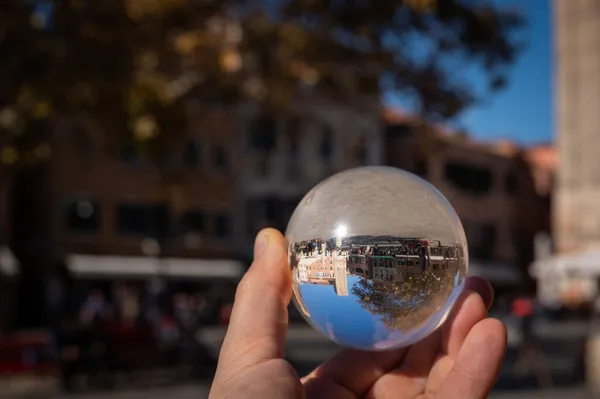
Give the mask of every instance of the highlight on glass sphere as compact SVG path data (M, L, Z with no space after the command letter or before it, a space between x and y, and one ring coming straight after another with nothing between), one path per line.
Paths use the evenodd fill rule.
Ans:
M293 301L301 314L312 326L340 345L363 350L389 350L407 346L419 341L434 331L444 322L461 290L467 271L468 258L465 234L460 221L454 210L442 194L426 181L406 171L389 167L361 167L336 174L317 185L303 198L291 217L286 232L293 285Z

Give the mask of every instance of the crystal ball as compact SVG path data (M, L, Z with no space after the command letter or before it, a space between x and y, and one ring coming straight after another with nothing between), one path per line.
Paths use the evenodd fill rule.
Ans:
M388 350L408 346L421 340L433 332L445 321L462 288L467 272L468 254L465 234L458 216L446 198L429 183L415 175L399 169L378 166L355 168L336 174L317 185L303 198L293 213L286 229L286 235L293 285L293 301L297 309L314 328L342 346L371 351Z

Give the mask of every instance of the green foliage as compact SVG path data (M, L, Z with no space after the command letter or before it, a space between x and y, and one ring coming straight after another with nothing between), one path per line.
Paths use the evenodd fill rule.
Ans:
M370 1L292 0L282 2L231 0L45 0L4 0L0 6L0 158L5 165L23 160L23 154L48 154L38 148L48 139L40 132L62 117L85 114L101 126L111 147L140 140L165 149L185 131L188 99L225 102L247 99L278 107L286 107L302 85L322 96L342 101L367 95L379 98L382 92L397 91L414 96L424 115L435 118L451 118L473 101L473 92L455 75L458 65L480 65L488 74L491 88L501 87L507 67L515 60L519 47L515 38L524 22L519 13L465 0L386 0ZM43 4L53 6L48 21L37 10Z
M453 288L453 278L445 271L425 271L421 275L410 277L402 282L392 282L373 280L362 278L352 287L352 293L357 299L360 305L371 314L380 316L386 328L405 330L411 329L425 322L444 302Z

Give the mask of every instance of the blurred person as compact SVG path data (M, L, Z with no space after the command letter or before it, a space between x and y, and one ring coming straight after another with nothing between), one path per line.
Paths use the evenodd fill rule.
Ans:
M177 339L173 344L176 348L177 358L178 362L188 364L190 359L189 353L190 341L190 329L192 322L193 315L192 314L192 309L190 309L190 304L187 293L177 292L173 295L171 304L173 311L173 316L177 327L178 333Z
M80 322L86 325L96 324L97 322L111 320L113 315L113 311L106 300L103 292L98 289L93 289L90 293L82 305L80 315Z
M225 326L229 324L232 312L233 307L233 303L225 303L220 307L219 312L219 324Z
M201 332L202 328L206 325L209 318L210 308L205 297L200 293L196 293L190 296L190 306L194 313L194 323L193 332L189 340L192 365L192 377L201 378L207 377L212 379L216 370L217 360L210 348L202 342Z
M171 312L165 311L162 315L158 324L158 333L159 341L164 345L168 346L174 343L179 336L179 332L175 318Z
M84 344L88 341L85 336L85 332L81 327L79 322L77 312L66 315L57 328L55 333L58 352L58 359L61 385L63 390L69 392L74 390L74 377L78 371L81 371L84 359L82 359Z
M140 309L139 296L139 292L133 287L131 287L126 289L124 297L121 306L120 312L123 323L128 326L133 326L136 322L138 318Z
M79 321L84 329L82 332L83 347L85 370L90 381L102 381L112 367L111 351L109 345L109 341L106 326L114 321L114 310L106 300L104 293L98 289L94 289L90 293L82 305L79 315Z
M157 278L149 281L146 290L143 303L143 312L145 321L149 323L156 328L162 316L162 310L160 305L161 299L165 293L165 287L163 281Z
M489 283L473 276L467 279L465 289L448 322L429 337L411 347L383 352L370 352L345 349L301 380L294 369L283 357L286 331L288 320L287 308L292 294L291 277L287 259L285 239L279 231L267 229L260 232L255 243L255 260L238 287L229 326L221 351L216 375L209 395L209 399L232 398L350 398L360 397L381 398L399 394L406 398L428 397L445 398L486 398L493 386L501 366L507 343L506 328L500 321L486 318L487 310L493 301L493 291Z
M174 294L172 304L174 311L174 315L181 328L188 328L191 324L193 320L193 309L190 308L190 302L187 294L179 292Z
M116 281L112 286L111 298L115 308L116 312L116 318L120 321L122 318L122 312L121 312L127 293L127 289L126 284L120 281Z
M514 368L515 374L523 376L529 371L534 371L539 384L545 388L551 388L553 385L551 373L548 366L547 360L541 348L537 342L534 329L536 317L541 309L537 304L533 298L526 296L515 298L511 305L511 312L519 321L522 338L518 348L517 359Z
M156 331L159 347L166 355L168 365L174 365L177 360L177 356L176 347L177 343L180 338L180 331L176 319L171 310L166 310L161 313L160 319L157 322L156 327Z
M200 293L196 293L190 297L191 305L191 306L196 314L200 317L204 312L207 307L207 302L204 296Z

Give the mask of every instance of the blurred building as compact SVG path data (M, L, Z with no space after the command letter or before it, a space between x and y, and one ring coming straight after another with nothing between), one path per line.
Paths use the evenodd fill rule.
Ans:
M18 306L25 303L31 292L50 298L56 298L57 287L65 281L62 276L65 272L83 283L93 281L98 284L121 278L145 283L152 278L162 277L185 284L194 281L221 279L236 281L246 268L235 250L233 219L235 212L235 164L232 144L237 140L239 120L222 108L207 106L196 108L192 105L189 113L191 121L176 150L159 159L158 165L143 161L131 147L116 155L103 135L86 118L70 118L55 125L49 141L52 152L51 159L24 173L15 174L8 194L12 217L9 233L10 246L19 262L20 280L30 285L19 288ZM34 315L26 324L44 323L46 316Z
M307 280L298 279L301 284L332 285L335 293L339 296L349 296L348 283L348 274L346 264L346 255L327 255L323 254L315 257L307 257L305 264Z
M331 100L313 98L309 95L301 95L286 113L274 114L249 106L244 111L244 117L248 122L241 137L240 160L236 194L238 203L236 241L246 254L251 254L252 244L255 235L259 229L268 225L284 231L293 211L304 195L323 179L344 169L365 165L381 165L382 131L377 100L344 104Z
M349 294L348 276L347 265L347 256L344 254L333 254L334 262L333 260L334 268L334 274L335 278L334 283L334 289L335 293L339 296L348 296Z
M555 145L537 145L526 149L524 154L525 160L531 172L534 183L535 190L539 199L538 204L539 214L543 216L539 218L539 232L536 239L535 259L549 256L553 250L552 240L553 226L553 217L552 213L553 195L558 165L558 153Z
M558 162L552 207L553 215L552 225L555 256L538 259L532 266L532 273L538 280L538 296L545 305L557 307L566 306L589 306L595 302L598 309L598 278L600 273L600 166L598 133L600 102L600 75L597 70L600 63L600 3L592 0L569 1L565 0L555 0L553 4L555 79L556 139Z
M470 273L483 275L492 281L499 290L501 286L512 287L522 284L528 280L527 267L534 257L534 238L547 223L547 215L540 206L541 197L537 194L535 184L525 151L508 142L486 143L477 142L458 132L450 132L394 110L385 110L384 115L387 125L385 136L385 163L410 171L429 181L448 199L460 217L468 240Z
M347 266L348 270L352 275L364 277L369 279L373 279L374 261L372 257L361 254L352 253L348 257Z
M49 173L52 189L49 198L53 211L50 220L52 236L60 253L121 256L136 256L140 270L144 257L148 268L153 269L156 257L173 258L234 259L231 249L234 245L233 234L235 163L231 145L236 139L238 121L219 107L199 107L192 110L190 127L176 151L160 160L160 171L154 166L143 162L131 148L117 157L109 155L101 135L83 120L68 122L58 128L53 141L53 160ZM76 272L85 271L98 263L98 259L86 263L86 258L78 257L71 266ZM217 274L227 270L226 264L196 262L194 268L199 270L205 268L208 275L212 274L211 267L222 269ZM178 267L173 265L167 267L174 271Z

